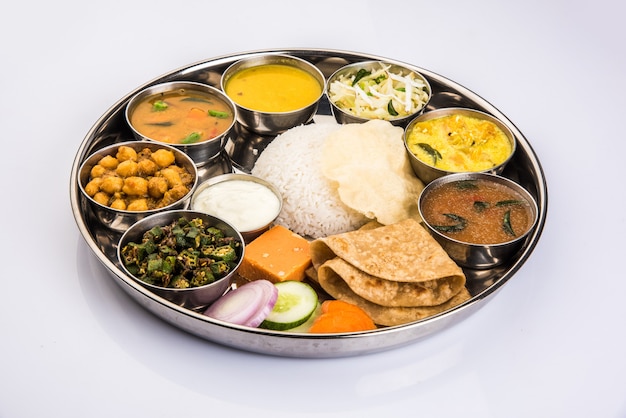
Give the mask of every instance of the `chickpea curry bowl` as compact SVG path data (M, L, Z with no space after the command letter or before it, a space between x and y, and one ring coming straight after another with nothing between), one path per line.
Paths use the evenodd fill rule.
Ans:
M83 162L79 171L78 183L82 194L86 197L95 216L99 221L113 230L123 232L140 219L161 211L186 208L198 182L198 174L196 166L191 158L183 152L167 145L143 141L129 141L111 145L96 151Z
M204 308L224 294L230 287L236 272L244 257L245 244L242 236L232 225L221 219L207 214L190 210L177 210L154 214L139 221L128 229L121 237L117 249L117 257L125 272L138 283L160 296L178 305L194 310Z

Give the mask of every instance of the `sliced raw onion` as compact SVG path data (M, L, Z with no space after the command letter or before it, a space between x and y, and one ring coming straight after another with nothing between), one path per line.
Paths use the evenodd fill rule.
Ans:
M224 295L211 305L204 313L207 316L227 322L252 327L258 327L273 309L278 297L278 290L274 284L267 280L258 280L246 284Z

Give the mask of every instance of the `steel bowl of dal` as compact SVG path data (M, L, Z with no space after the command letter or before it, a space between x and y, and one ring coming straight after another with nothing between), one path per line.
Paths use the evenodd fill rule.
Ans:
M237 60L225 70L221 79L221 88L237 107L238 113L238 122L248 130L263 135L276 135L290 128L310 122L316 114L319 102L323 95L326 81L322 72L312 63L297 57L278 54L264 54Z
M459 172L482 172L501 174L514 153L517 145L515 137L510 129L502 122L492 115L473 109L452 107L439 109L426 112L412 120L405 129L404 141L411 165L416 175L425 183L446 175Z

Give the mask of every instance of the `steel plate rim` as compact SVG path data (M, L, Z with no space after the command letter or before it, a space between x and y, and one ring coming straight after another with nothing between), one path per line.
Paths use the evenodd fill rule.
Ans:
M536 247L545 225L548 209L547 181L541 164L532 146L515 124L497 108L477 94L463 86L439 74L418 66L386 57L364 53L332 49L300 48L263 49L218 56L183 66L154 78L133 90L109 107L91 127L80 144L73 163L70 178L70 194L72 211L81 236L94 255L119 285L142 306L165 321L185 331L215 343L250 352L287 357L314 358L342 357L374 353L400 347L415 342L447 327L433 326L440 322L459 322L479 309L505 285L526 262ZM216 320L169 302L138 285L124 274L97 246L83 218L77 184L78 169L87 152L91 140L102 124L123 107L133 94L155 83L205 67L212 67L246 57L266 53L279 53L309 55L313 54L334 57L350 57L360 60L372 59L392 62L411 67L444 84L453 84L455 88L470 96L509 126L522 145L538 176L537 198L539 207L537 224L526 245L516 261L508 269L506 273L493 284L463 303L445 312L411 323L364 332L327 335L271 331L233 325ZM318 342L339 341L357 341L359 345L370 340L376 340L373 346L364 343L363 349L336 344L326 351L285 350L270 344L255 346L239 342L229 336L221 336L217 334L221 329L241 336L250 335L280 341L303 342L314 347ZM160 308L177 315L176 321L160 312ZM203 330L195 328L192 323L185 321L195 321L207 327ZM419 330L430 326L434 329L423 333ZM387 336L393 341L380 343Z

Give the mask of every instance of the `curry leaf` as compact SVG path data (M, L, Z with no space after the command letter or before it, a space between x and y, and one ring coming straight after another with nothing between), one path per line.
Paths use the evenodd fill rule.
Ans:
M474 190L478 189L478 187L474 181L470 180L460 180L462 181L457 181L455 184L456 189L461 190Z
M512 236L516 236L516 234L513 229L511 223L510 214L510 210L504 214L502 227L505 233Z
M442 158L442 157L441 153L430 145L426 143L418 143L417 145L429 155L433 160L433 165L436 165L437 161Z
M442 232L447 232L449 233L462 231L467 225L467 220L459 215L452 213L444 213L443 215L456 222L456 224L448 225L432 225L435 230Z
M473 203L473 207L476 212L482 212L489 207L489 203L488 202L480 201L476 201Z
M353 86L358 83L361 79L367 76L371 75L371 72L364 69L360 69L355 76L355 78L352 83L352 87Z
M391 99L388 103L387 109L389 114L392 116L398 116L398 112L395 109L393 105L392 101Z
M522 205L524 202L520 200L501 200L503 201L498 201L495 205L495 206L500 207L514 205Z

